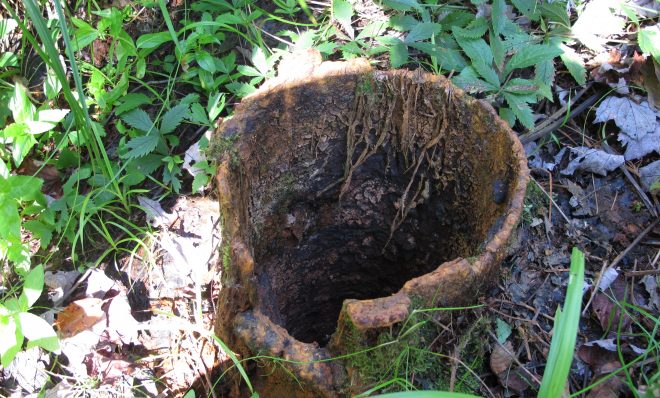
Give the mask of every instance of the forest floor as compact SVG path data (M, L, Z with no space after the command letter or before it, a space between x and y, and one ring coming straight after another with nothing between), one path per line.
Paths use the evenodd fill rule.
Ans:
M54 66L29 49L22 25L9 35L9 23L0 23L1 48L6 56L0 54L1 90L0 178L23 175L37 178L52 214L38 219L19 196L22 240L28 242L33 264L44 265L43 293L27 307L57 330L58 347L23 345L24 330L19 343L1 346L0 393L9 396L225 396L225 371L233 362L211 335L222 269L221 222L213 184L213 160L203 156L209 137L240 99L273 75L279 59L294 49L315 48L328 60L368 57L376 68L422 68L451 77L463 89L490 102L519 134L527 152L531 176L523 215L502 268L502 278L477 302L478 308L458 310L436 327L434 339L423 349L447 357L429 380L428 369L392 369L389 363L376 364L373 385L388 384L381 391L404 389L442 389L493 397L536 396L548 355L557 308L564 304L573 247L586 253L585 287L576 350L566 394L589 397L650 396L660 390L660 236L658 199L660 168L660 87L658 2L629 1L622 4L599 0L533 8L534 1L417 2L412 0L299 2L215 1L123 2L78 2L65 11L73 37L84 42L74 49L91 105L89 119L106 130L100 138L131 210L121 214L120 200L100 201L113 180L92 179L96 165L88 145L73 137L75 121L61 118L23 152L13 126L20 125L16 89L22 83L31 91L24 98L41 110L67 108L66 86L75 84L69 59L65 84L52 83ZM3 311L29 281L4 248ZM38 24L26 5L4 1L2 19L22 20L36 38ZM60 29L53 23L46 25L56 38L56 52L67 57ZM44 20L57 21L56 8L48 4L41 13ZM79 211L73 198L90 198L90 209ZM405 379L404 385L384 382ZM478 59L488 59L487 71Z

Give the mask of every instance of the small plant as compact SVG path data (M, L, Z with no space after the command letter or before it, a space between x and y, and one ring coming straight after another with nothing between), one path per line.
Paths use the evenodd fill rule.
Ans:
M559 307L556 312L552 339L546 367L544 372L538 397L543 398L552 398L561 396L564 392L573 358L577 336L581 309L582 293L584 282L585 256L579 249L573 248L571 259L569 279L563 311Z
M23 347L24 339L28 338L27 348L40 347L55 353L60 353L59 340L51 325L40 317L29 312L33 304L37 301L41 294L44 286L44 271L43 266L39 265L29 272L24 278L23 289L19 297L6 299L0 304L0 362L3 368L7 368L17 354Z

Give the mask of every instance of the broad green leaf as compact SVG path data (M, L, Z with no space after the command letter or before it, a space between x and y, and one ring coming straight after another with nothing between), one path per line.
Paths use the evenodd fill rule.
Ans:
M642 51L646 54L650 54L656 61L660 63L660 23L652 26L642 29L638 32L638 43Z
M440 33L442 29L441 25L437 23L419 23L413 27L411 31L406 35L404 42L407 43L411 43L429 39L435 34Z
M38 120L42 122L51 123L53 126L63 120L66 115L71 111L67 109L46 109L44 110L40 110L37 115Z
M194 176L192 184L192 192L195 193L199 192L208 184L210 180L209 175L203 172L199 172Z
M452 28L452 32L456 38L473 39L478 39L484 36L484 35L488 29L488 25L485 23L481 24L474 24L476 25L471 24L464 28L458 27L460 26L455 26Z
M211 54L204 50L200 49L195 52L195 58L199 66L203 69L211 73L216 73L216 67L215 63L214 58Z
M501 108L500 106L498 113L500 117L508 123L510 127L513 127L515 123L516 119L515 115L513 113L510 108L503 106Z
M421 8L421 7L417 0L383 0L383 4L393 9L400 11L408 11L412 9L417 9Z
M0 194L0 217L3 221L0 225L0 237L12 241L20 240L20 224L21 220L18 211L18 207L15 200L11 195L5 194Z
M26 302L27 306L26 310L32 306L38 299L40 297L43 290L44 282L44 270L42 265L38 265L38 266L32 269L27 275L24 280L23 289L23 293L27 299Z
M36 112L34 105L30 102L26 87L17 81L14 85L14 90L9 102L9 108L12 112L12 114L15 123L22 123L26 121L33 120Z
M254 67L247 65L240 65L237 67L238 73L239 71L242 75L254 77L259 77L263 76L261 72Z
M137 39L136 44L137 48L144 49L153 49L158 47L163 44L172 40L172 37L169 32L165 31L164 32L152 33L142 35Z
M494 33L499 36L502 32L505 22L507 18L506 13L506 5L504 0L493 0L491 12L492 20L492 25Z
M10 33L14 31L18 25L16 21L14 19L8 18L3 18L5 19L0 19L0 39L2 39Z
M20 312L18 316L24 337L28 339L27 348L38 346L48 351L58 354L60 353L60 349L59 338L51 325L39 316L26 312Z
M500 344L504 343L511 334L512 332L511 326L509 324L502 320L498 317L497 319L496 317L496 333L497 339Z
M412 30L415 26L421 22L412 16L407 14L396 14L389 18L388 22L388 26L393 29L403 32Z
M254 47L251 58L251 61L256 68L260 71L262 75L266 75L270 69L267 60L266 56L263 50L259 47Z
M563 62L567 68L572 77L575 79L578 84L583 85L586 83L586 70L582 58L571 48L567 46L562 44L561 47L562 53L560 56Z
M383 21L372 21L363 28L357 36L355 40L358 40L375 37L385 32L387 26L387 22Z
M477 61L472 63L472 66L476 72L480 75L489 83L498 88L499 88L500 84L500 80L498 75L494 69L490 66L485 65L481 62Z
M542 3L540 0L511 0L512 4L524 15L531 19L533 21L538 21L541 17L541 11L540 11Z
M74 37L71 43L74 51L79 51L89 45L95 40L99 37L99 31L95 29L90 25L86 22L78 18L73 18L71 19L76 28L74 32Z
M148 132L152 130L157 130L154 125L149 115L143 110L138 108L124 114L120 116L123 121L130 126L136 129L144 132Z
M406 45L402 43L398 43L391 47L390 48L390 61L393 68L398 68L407 63L408 59L408 50Z
M197 102L191 105L191 121L201 124L209 124L210 122L206 113L206 111L202 106L202 105Z
M210 94L207 106L207 110L210 120L215 120L219 116L220 112L224 109L225 103L225 93L215 93L211 95Z
M152 104L152 99L148 96L142 93L129 93L121 98L121 104L114 109L116 115L120 115L130 110L135 109L140 106L146 104Z
M226 88L231 92L235 94L239 97L244 97L256 91L256 89L253 85L243 82L233 82L226 85Z
M535 70L535 80L540 83L545 83L546 85L550 85L554 83L555 73L554 60L547 60L541 62L536 65Z
M154 133L144 136L136 137L130 140L126 145L128 151L124 157L130 159L142 157L154 151L158 144L160 140L160 135L156 133Z
M351 24L351 19L353 15L353 9L352 4L345 0L332 0L332 15L335 20L339 22L339 23L349 36L352 39L354 36L354 31Z
M189 114L189 108L187 104L178 104L170 109L163 115L162 120L160 126L160 130L161 134L168 134L175 130L178 126Z
M43 222L38 220L28 220L23 223L24 228L32 232L34 236L40 240L40 248L45 249L51 241L54 227Z
M518 69L532 66L543 61L554 59L554 58L562 53L561 49L555 46L544 44L537 45L531 45L520 48L518 50L511 58L505 67L505 73L507 75L515 69Z
M456 35L456 40L461 48L468 57L474 62L480 62L486 65L490 65L493 61L493 54L491 49L486 42L482 39L469 39L457 36Z
M493 54L493 58L496 68L500 71L502 71L504 66L504 60L506 55L506 51L503 43L499 36L494 34L491 31L489 34L489 43Z
M470 93L485 92L491 91L495 91L499 88L479 78L478 74L472 66L468 66L463 69L459 75L452 78L452 82L466 91Z
M533 112L527 103L532 101L527 96L510 93L505 91L503 95L513 113L523 126L531 130L534 126Z
M14 317L3 316L0 322L0 360L2 367L6 369L13 360L15 356L21 349L23 341L23 337L20 329L20 325L18 325Z
M534 81L528 79L516 78L512 78L503 86L504 90L515 94L535 94L539 87L538 84Z

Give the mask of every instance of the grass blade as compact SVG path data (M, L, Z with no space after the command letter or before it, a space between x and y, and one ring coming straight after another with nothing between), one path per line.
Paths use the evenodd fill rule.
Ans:
M585 265L584 254L578 248L573 248L571 259L569 279L564 307L564 311L558 308L555 320L554 331L547 363L538 396L540 398L555 398L563 395L573 358L579 323L582 298L582 291L584 283L584 269Z

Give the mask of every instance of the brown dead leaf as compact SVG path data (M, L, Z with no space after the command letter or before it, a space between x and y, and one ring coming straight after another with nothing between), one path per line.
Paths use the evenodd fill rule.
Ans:
M58 314L55 324L62 338L67 338L89 329L98 322L105 317L105 313L102 308L103 300L95 298L85 298L74 302L65 307L63 311Z
M586 398L618 398L624 386L623 376L618 375L612 377L592 388ZM606 376L619 369L621 366L618 361L612 361L602 365L592 381L592 383L597 381L599 379Z
M44 180L42 187L42 192L53 197L53 198L58 199L62 196L62 183L60 179L58 170L55 166L48 164L29 158L25 158L16 172L20 175L36 176Z
M493 373L499 376L503 374L509 370L514 360L513 354L514 350L513 349L512 342L508 341L503 344L496 344L495 348L494 348L490 358L490 366Z
M632 321L628 315L622 313L621 308L622 304L617 304L628 300L629 295L626 291L626 283L620 275L604 292L599 291L595 294L592 306L593 311L596 317L599 321L603 330L616 330L620 328L625 330L629 327Z

